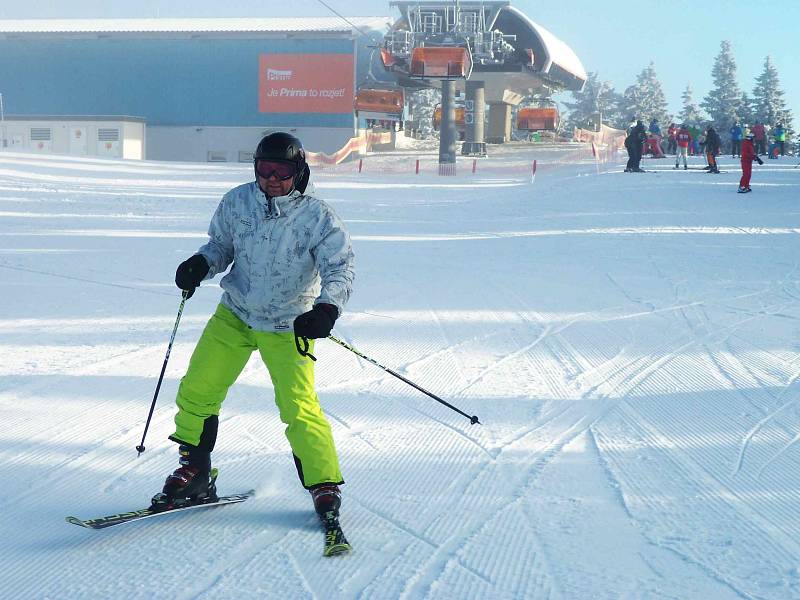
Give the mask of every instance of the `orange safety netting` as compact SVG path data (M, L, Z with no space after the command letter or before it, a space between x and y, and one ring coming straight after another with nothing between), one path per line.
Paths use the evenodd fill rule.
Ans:
M306 160L310 166L336 165L348 158L351 154L356 153L363 154L371 150L373 145L391 143L391 132L385 132L377 133L370 131L362 132L359 136L351 138L344 146L337 151L331 154L319 152L306 152Z

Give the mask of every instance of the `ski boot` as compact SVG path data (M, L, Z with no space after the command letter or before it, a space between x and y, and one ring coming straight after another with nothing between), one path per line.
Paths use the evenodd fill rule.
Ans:
M181 445L179 449L181 466L168 476L161 493L155 495L151 500L151 510L160 511L217 501L217 496L215 483L218 473L217 469L210 469L210 453L189 446Z
M350 552L352 548L345 536L339 523L339 508L341 504L341 492L336 484L325 484L312 490L311 493L315 509L325 530L325 543L323 551L323 555L327 557Z
M688 170L688 165L684 165L684 170Z
M740 186L738 189L738 193L748 193L752 191L750 187L744 187Z
M341 493L339 487L334 484L324 484L311 490L310 491L316 512L322 519L324 514L333 511L338 518L339 510L341 504Z

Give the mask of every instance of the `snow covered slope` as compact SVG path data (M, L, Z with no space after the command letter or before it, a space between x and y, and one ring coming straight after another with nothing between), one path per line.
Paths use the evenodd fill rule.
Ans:
M669 161L646 161L650 174L597 173L593 163L541 170L536 179L487 171L450 178L398 174L383 178L398 157L371 159L365 172L318 172L315 186L349 224L357 256L356 293L334 332L368 354L482 420L476 426L331 342L319 342L317 378L322 402L334 428L345 478L342 524L356 551L345 558L322 558L322 537L307 493L299 486L264 366L254 357L225 402L214 460L222 494L257 488L257 495L244 504L159 518L98 533L64 523L66 514L90 517L143 507L176 464L176 447L169 442L174 394L193 347L221 292L206 283L187 304L144 453L136 458L137 445L180 300L172 282L176 265L203 243L208 221L223 191L252 177L250 166L141 163L4 154L0 154L0 554L4 598L224 598L657 599L800 598L800 273L798 267L800 172L787 160L755 168L752 194L736 195L738 165L722 162L727 174L671 170ZM530 155L508 147L500 153L525 165ZM539 154L540 166L556 156Z

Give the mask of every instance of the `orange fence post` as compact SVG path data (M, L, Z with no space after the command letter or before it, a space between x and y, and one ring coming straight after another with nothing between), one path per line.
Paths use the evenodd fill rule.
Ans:
M476 171L476 168L477 160L475 159L473 159L472 170L473 175Z
M419 159L416 159L416 165L415 170L416 174L419 174L419 167L420 163Z
M360 158L359 160L358 167L358 172L361 173L362 171L363 163L363 159Z

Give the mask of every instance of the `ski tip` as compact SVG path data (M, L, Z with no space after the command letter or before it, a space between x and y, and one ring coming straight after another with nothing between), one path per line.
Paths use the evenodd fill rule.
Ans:
M89 526L84 523L84 521L76 517L72 516L67 516L65 519L66 522L83 527L87 528L91 528Z
M353 550L349 543L344 543L342 544L338 544L325 548L323 552L323 556L328 557L336 556L350 553Z

